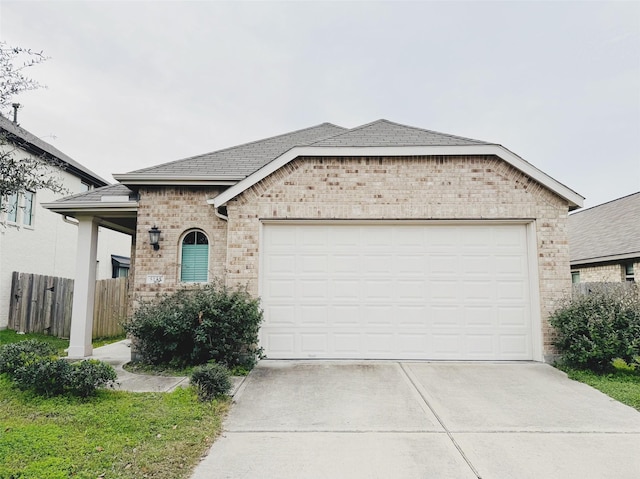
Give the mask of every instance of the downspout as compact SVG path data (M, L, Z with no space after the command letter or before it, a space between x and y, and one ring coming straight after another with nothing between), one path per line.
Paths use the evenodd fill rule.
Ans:
M227 212L226 209L226 205L225 207L224 205L214 209L214 212L216 216L220 218L226 222L228 222L229 219L227 215L222 213L222 212L219 210L224 209L225 214Z

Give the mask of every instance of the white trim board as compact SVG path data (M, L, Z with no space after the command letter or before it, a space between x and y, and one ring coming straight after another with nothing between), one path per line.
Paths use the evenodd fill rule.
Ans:
M490 155L495 155L538 182L568 201L573 208L583 207L584 198L577 193L546 174L515 154L500 145L485 145L441 146L374 147L316 147L312 146L294 147L239 182L207 202L217 207L222 206L246 190L296 158L301 156L346 157L378 157L433 156Z

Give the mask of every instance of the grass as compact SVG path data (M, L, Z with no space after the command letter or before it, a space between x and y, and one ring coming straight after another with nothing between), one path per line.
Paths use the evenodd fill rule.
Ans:
M616 369L613 373L599 374L591 371L574 369L563 366L560 369L567 373L569 378L589 385L597 389L615 399L640 411L640 373L621 369Z
M0 376L0 458L0 478L49 479L141 478L168 479L188 478L193 468L221 430L221 423L229 405L228 399L202 403L198 401L193 389L179 389L171 393L132 393L119 391L101 390L96 396L85 400L69 397L43 398L17 390L6 377Z
M52 344L57 350L59 355L63 356L67 354L63 351L69 347L69 340L43 334L35 333L19 334L15 331L6 329L4 330L0 330L0 345L5 344L13 343L30 339L37 339ZM95 348L121 340L125 338L125 335L108 338L97 338L92 341L93 348ZM1 475L0 479L3 479Z

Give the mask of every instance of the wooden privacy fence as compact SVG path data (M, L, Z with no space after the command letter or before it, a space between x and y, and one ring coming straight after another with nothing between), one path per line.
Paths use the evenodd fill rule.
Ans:
M68 338L70 334L74 281L66 278L14 272L12 276L12 284L8 327L14 330L29 333L33 332L49 334L57 337ZM124 333L121 324L127 317L128 309L128 278L115 278L96 281L93 327L93 338L116 336Z
M117 278L100 280L96 282L94 311L93 326L93 338L102 337L111 337L120 335L124 333L122 324L127 317L128 311L128 277Z

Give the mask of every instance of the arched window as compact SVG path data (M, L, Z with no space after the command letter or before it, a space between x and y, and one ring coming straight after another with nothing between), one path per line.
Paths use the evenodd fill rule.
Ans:
M201 231L195 230L187 233L182 241L181 254L181 273L180 277L182 282L207 282L208 278L209 245L207 236Z

